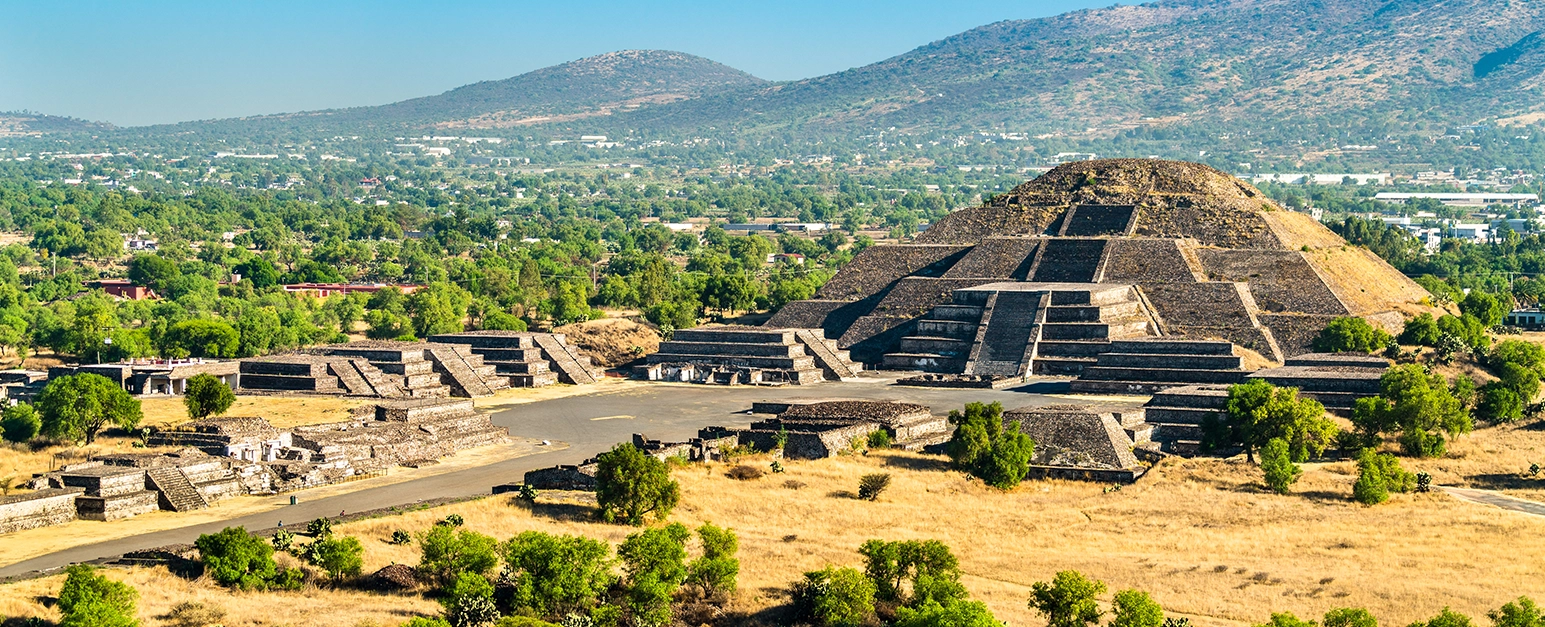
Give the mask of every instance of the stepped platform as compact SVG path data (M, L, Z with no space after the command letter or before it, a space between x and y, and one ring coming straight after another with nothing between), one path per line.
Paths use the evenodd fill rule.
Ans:
M913 334L900 338L896 350L884 355L882 363L887 370L919 370L933 374L962 376L912 377L905 384L950 387L993 387L1022 381L1034 374L1072 377L1094 363L1096 357L1114 339L1148 337L1157 332L1131 285L1066 283L1000 282L955 289L949 303L937 306L915 322Z
M1204 385L1172 387L1156 392L1144 406L1146 420L1153 428L1152 441L1158 444L1161 451L1173 454L1190 456L1199 453L1202 434L1202 425L1210 421L1221 421L1225 417L1228 392L1228 386Z
M1329 354L1318 353L1303 355L1289 359L1285 366L1260 370L1250 375L1249 379L1260 379L1277 386L1298 388L1300 395L1317 400L1329 410L1341 414L1348 414L1357 398L1377 396L1381 393L1381 378L1390 365L1389 361L1379 357L1357 353L1339 353Z
M645 358L647 363L634 369L634 378L708 383L764 385L806 384L855 378L863 367L852 361L848 352L840 350L817 329L770 329L759 327L726 326L679 330L654 353Z
M1144 474L1146 468L1133 453L1133 446L1146 442L1151 430L1144 421L1144 413L1141 408L1085 405L1054 405L1041 407L1027 407L1006 411L1003 415L1004 425L1015 424L1036 442L1036 449L1031 464L1031 476L1109 481L1132 482Z
M1106 350L1099 354L1094 365L1085 367L1077 379L1072 382L1071 389L1076 392L1099 393L1151 394L1167 388L1196 384L1232 384L1242 382L1249 372L1242 368L1243 360L1231 342L1223 341L1164 339L1112 341Z

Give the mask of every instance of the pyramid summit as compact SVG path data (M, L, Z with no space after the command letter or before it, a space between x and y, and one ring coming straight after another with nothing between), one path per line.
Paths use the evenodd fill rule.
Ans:
M1307 215L1284 209L1251 185L1208 166L1185 162L1139 159L1110 159L1065 164L978 207L955 211L920 234L912 244L876 245L860 253L810 300L788 304L766 324L770 327L822 329L856 360L879 367L1016 377L1038 374L1077 374L1117 340L1224 340L1274 363L1310 351L1313 337L1334 317L1357 316L1397 329L1405 315L1425 310L1426 291L1369 251L1352 246Z

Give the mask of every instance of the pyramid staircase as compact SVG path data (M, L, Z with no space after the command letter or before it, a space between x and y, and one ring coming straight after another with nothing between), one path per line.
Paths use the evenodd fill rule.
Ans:
M795 338L815 360L816 365L822 369L827 380L845 381L857 378L863 366L852 361L848 351L838 349L835 341L826 339L819 330L799 329L795 331Z
M484 364L481 356L472 353L470 347L463 345L430 343L428 351L436 363L436 368L457 396L478 397L492 394L495 390L510 387L508 379L496 376L494 366Z
M1205 385L1174 387L1156 392L1144 407L1145 420L1152 428L1150 439L1164 452L1181 455L1194 455L1200 452L1200 441L1202 437L1202 425L1209 420L1222 420L1226 415L1228 390L1227 386Z
M1236 355L1236 347L1229 341L1155 338L1144 340L1119 340L1110 342L1109 346L1100 351L1094 364L1084 367L1070 388L1073 392L1119 394L1152 394L1169 388L1200 384L1229 385L1241 382L1250 372L1243 369L1243 357Z
M152 488L158 492L161 507L170 511L183 512L207 508L209 504L180 468L173 466L165 466L147 470L146 477Z
M916 323L915 334L901 338L898 351L884 355L883 368L957 374L996 378L1023 378L1033 374L1070 376L1095 363L1097 354L1108 349L1111 340L1146 337L1156 332L1131 286L1124 285L1010 282L956 290L948 304L937 306Z
M572 346L565 342L562 335L554 334L538 334L533 336L536 343L541 349L560 379L566 383L575 384L589 384L597 382L601 375L594 371L589 357L581 354Z

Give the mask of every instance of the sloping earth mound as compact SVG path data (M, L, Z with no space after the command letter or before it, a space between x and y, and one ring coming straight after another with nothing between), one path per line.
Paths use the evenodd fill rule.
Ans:
M596 365L605 368L615 367L632 361L643 355L657 352L661 341L661 335L652 327L624 318L608 318L571 324L555 328L553 332L565 335L568 343L577 347L592 359Z

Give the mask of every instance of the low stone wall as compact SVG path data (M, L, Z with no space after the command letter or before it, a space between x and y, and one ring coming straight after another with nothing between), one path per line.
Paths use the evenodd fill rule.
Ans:
M1125 469L1102 469L1042 466L1032 465L1027 474L1027 478L1034 479L1056 479L1101 482L1110 483L1133 483L1147 471L1146 467L1139 466Z
M579 490L592 491L596 489L596 481L595 477L596 465L592 463L577 465L561 465L553 467L529 471L524 474L524 484L538 490Z
M44 489L21 494L0 497L0 534L45 527L66 523L76 518L76 500L84 491L77 488L65 488L63 489Z
M108 521L124 519L159 509L159 498L157 492L146 490L109 497L79 496L75 501L77 517L85 520Z

